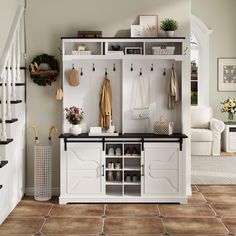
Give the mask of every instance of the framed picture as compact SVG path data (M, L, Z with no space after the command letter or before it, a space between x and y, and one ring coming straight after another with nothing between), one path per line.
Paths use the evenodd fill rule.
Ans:
M236 91L236 58L218 58L218 91Z
M134 54L138 55L136 54L141 55L142 53L142 47L125 47L125 54L127 55Z
M156 15L140 15L139 18L139 24L143 26L143 31L142 33L143 37L157 37L158 21L158 16Z
M141 25L131 25L131 37L143 37L143 26Z

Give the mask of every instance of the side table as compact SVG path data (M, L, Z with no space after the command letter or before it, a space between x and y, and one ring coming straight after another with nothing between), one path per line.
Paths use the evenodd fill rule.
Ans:
M222 147L225 152L236 152L236 122L224 122L225 124L225 129L222 134Z

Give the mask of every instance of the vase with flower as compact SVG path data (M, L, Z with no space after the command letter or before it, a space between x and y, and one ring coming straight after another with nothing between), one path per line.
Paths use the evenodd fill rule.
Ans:
M236 99L228 98L228 99L220 103L223 104L223 108L221 108L221 112L224 113L228 113L228 122L233 122L234 120L234 115L236 112Z
M69 131L70 133L74 135L78 135L81 134L82 130L80 126L80 125L84 118L84 111L80 108L75 106L71 106L73 107L65 108L66 114L66 118L71 125L72 125Z

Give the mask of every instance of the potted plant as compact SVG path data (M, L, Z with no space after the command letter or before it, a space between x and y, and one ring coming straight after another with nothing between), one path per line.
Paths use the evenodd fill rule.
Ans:
M70 133L75 135L79 135L82 131L81 126L80 128L80 123L83 121L84 117L84 111L80 108L75 106L71 106L73 107L65 108L66 114L66 118L71 125L72 123L72 127L70 129Z
M160 26L161 30L165 31L168 38L169 37L174 37L174 34L175 32L178 28L178 22L175 20L171 18L166 18L165 20L161 21L161 25Z

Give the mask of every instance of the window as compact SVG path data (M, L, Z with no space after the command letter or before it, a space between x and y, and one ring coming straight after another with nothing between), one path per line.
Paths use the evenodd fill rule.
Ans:
M199 56L199 45L194 35L191 35L191 39L190 43L191 47L191 105L198 105L198 94L199 96L198 89L198 74Z
M191 81L191 104L196 105L209 106L209 37L212 31L208 29L208 27L196 16L192 15L191 18Z

